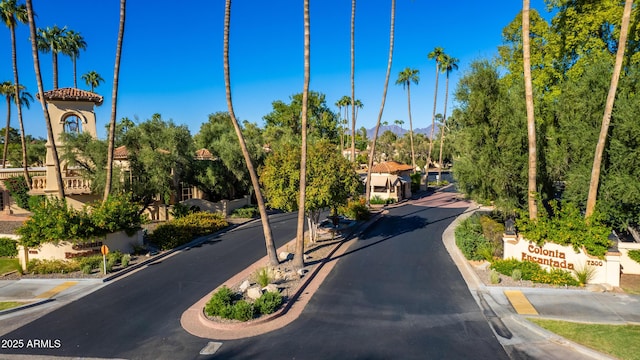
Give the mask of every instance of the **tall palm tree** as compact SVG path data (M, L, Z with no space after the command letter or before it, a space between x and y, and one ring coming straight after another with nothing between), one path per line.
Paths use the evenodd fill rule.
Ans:
M67 30L65 37L65 43L62 52L71 58L73 66L73 83L74 88L77 88L77 75L76 66L77 58L79 58L80 50L85 50L87 45L84 39L81 34L72 30Z
M2 168L6 168L6 161L8 152L9 136L10 123L11 113L11 102L15 97L15 86L10 81L6 81L0 84L0 93L6 97L7 107L7 118L5 131L4 144L2 163ZM21 98L19 99L19 103L26 106L28 109L30 106L30 101L33 101L33 98L31 94L23 90L25 86L19 85Z
M22 110L20 100L20 89L17 62L16 40L15 29L18 22L27 23L28 19L27 9L25 5L17 5L16 0L3 0L0 4L0 16L4 24L9 28L11 36L12 52L12 63L14 79L14 99L16 102L20 131L21 143L23 162L23 175L29 188L31 188L31 183L28 168L26 142L23 123Z
M344 131L343 124L348 123L348 114L349 106L351 106L352 100L348 95L343 95L336 103L336 105L342 118L339 123L340 123L340 133L341 151L344 150ZM342 109L344 109L344 114L341 113Z
M242 132L235 116L232 99L230 80L229 55L229 39L231 8L231 0L226 0L225 5L224 36L224 75L226 96L227 106L243 155L249 173L261 218L267 254L270 265L274 266L279 263L268 217L257 174L251 158Z
M351 81L351 108L352 112L351 127L351 161L355 163L355 148L356 126L356 110L355 87L355 24L356 4L356 0L352 0L351 19L351 42L350 40L351 46L350 52L351 56L351 73L350 77Z
M435 47L433 51L428 54L428 59L434 59L436 62L436 75L435 82L434 99L433 106L432 119L431 130L429 138L429 147L427 161L427 172L431 162L431 157L433 145L433 141L435 125L437 98L438 87L439 73L441 72L440 65L442 59L444 54L444 49L441 47Z
M48 27L45 29L38 29L37 42L38 49L44 53L47 53L51 52L52 56L53 80L53 88L58 89L58 67L57 54L61 52L65 49L66 37L65 38L66 26L60 29L56 24L52 27Z
M528 155L528 204L529 216L532 220L537 218L537 206L535 198L537 187L537 183L536 179L537 175L537 157L536 134L532 81L530 57L530 0L523 0L522 21L523 59L525 90L525 99L527 119L528 146L529 150Z
M412 119L410 95L410 85L412 82L418 86L419 80L419 70L407 67L402 71L398 74L398 78L396 81L396 85L402 85L407 91L408 106L408 110L410 129L409 135L410 135L411 154L412 160L412 164L415 173L416 165L415 160L414 143L413 134Z
M616 55L615 63L609 90L605 105L605 109L602 122L601 129L596 147L590 182L585 215L587 219L594 213L596 203L601 167L602 157L606 143L615 96L624 58L624 54L628 35L631 13L633 4L633 0L626 0L623 12L618 47Z
M56 174L56 180L58 188L58 195L59 199L64 200L65 198L64 185L62 177L61 168L54 137L51 120L45 101L39 58L36 28L35 21L35 14L32 5L32 0L26 0L26 3L32 49L32 54L34 66L34 70L36 77L38 89L38 95L45 119L47 130L47 134L49 141L48 146L50 147Z
M306 182L307 144L308 101L309 93L310 71L310 23L309 0L304 0L304 57L304 74L302 98L301 111L301 123L302 141L301 148L300 171L299 197L295 253L294 262L293 266L300 269L304 267L304 225L306 192Z
M385 81L381 104L379 112L369 155L367 172L365 197L366 205L370 207L371 183L371 170L372 170L376 144L379 130L384 109L390 76L393 57L394 38L395 16L396 0L391 0L390 41L389 47L388 62L386 73Z
M112 97L112 104L108 138L108 147L105 188L103 196L103 201L107 201L111 191L112 183L113 166L115 142L115 135L117 106L117 102L119 79L119 73L123 41L125 28L126 10L126 0L120 0L120 12L119 27L117 41L113 80Z
M446 72L446 76L445 95L443 117L443 125L441 128L441 133L439 159L438 183L441 179L443 165L443 163L442 156L443 158L444 130L446 128L447 110L448 97L449 81L450 73L454 70L458 70L458 59L450 56L445 56L441 65L442 69Z
M91 90L91 92L94 92L94 89L100 85L104 80L100 75L100 74L95 71L89 71L81 76L81 78L85 81L86 85L90 86Z

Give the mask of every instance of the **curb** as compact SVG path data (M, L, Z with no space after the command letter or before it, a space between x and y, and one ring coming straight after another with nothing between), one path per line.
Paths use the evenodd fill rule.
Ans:
M56 299L53 298L47 298L49 299L45 299L37 301L27 304L12 308L0 311L0 316L24 310L41 305L51 302L52 302Z

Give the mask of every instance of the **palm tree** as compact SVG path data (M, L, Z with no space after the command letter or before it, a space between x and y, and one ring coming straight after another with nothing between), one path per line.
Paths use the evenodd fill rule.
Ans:
M117 100L119 80L119 73L122 49L122 45L124 36L126 13L126 0L120 0L120 17L115 59L112 94L112 104L108 138L108 147L105 188L103 196L103 201L107 201L111 191L112 183L114 152L117 104Z
M443 164L443 159L442 161L443 154L444 134L444 130L446 127L447 105L448 101L449 77L451 72L458 69L458 59L447 55L448 56L444 56L443 61L441 65L442 69L445 71L446 75L445 96L443 116L443 125L441 128L441 133L439 159L438 183L441 179Z
M6 161L8 152L9 136L10 123L11 113L11 100L15 98L15 87L10 81L6 81L0 84L0 94L6 96L7 106L7 118L5 131L4 144L2 163L2 168L6 168ZM23 90L25 86L19 85L20 91L21 89L19 103L26 106L28 109L30 106L30 101L33 101L33 98L31 94Z
M340 121L340 133L341 151L344 150L344 130L343 125L348 123L348 110L353 100L348 96L344 95L334 104L338 107L340 115L344 117ZM344 109L344 113L342 113L342 109Z
M308 105L310 74L310 25L309 0L304 0L304 73L303 88L301 110L301 123L302 141L301 148L300 171L299 197L296 238L296 248L293 266L299 269L304 268L304 220L305 212L306 190L307 135L308 109Z
M86 85L91 87L91 92L94 92L94 89L100 85L100 83L104 82L104 79L95 71L90 71L80 77L85 81Z
M416 165L415 161L414 142L413 136L412 117L411 111L410 90L410 85L412 82L417 85L419 82L419 70L407 67L403 71L398 74L398 78L396 81L396 85L402 85L407 91L408 106L408 110L410 129L409 135L410 135L411 154L412 160L412 164L415 173Z
M57 54L63 51L66 46L66 35L65 37L66 27L60 28L56 25L52 27L48 27L45 29L38 29L37 42L38 49L44 53L49 53L50 51L52 55L53 77L53 88L58 89L58 69Z
M87 45L84 39L81 34L72 30L67 30L65 37L65 43L63 48L62 53L70 57L72 61L73 67L73 83L74 88L77 88L77 82L76 61L80 54L80 50L85 50Z
M431 130L429 140L429 147L426 167L427 171L431 163L431 156L433 144L434 131L435 125L435 120L437 100L438 82L440 70L440 63L444 54L444 49L441 47L436 47L433 51L428 54L428 59L435 59L436 63L436 74L434 96L433 108Z
M587 219L594 213L595 209L601 167L602 157L606 143L608 131L618 83L622 67L626 45L632 8L633 4L633 0L626 0L623 12L618 46L613 73L605 106L601 129L595 153L591 176L585 215Z
M31 183L28 168L26 143L23 123L22 110L20 100L20 89L17 62L16 40L15 31L18 22L27 23L28 19L27 9L25 5L17 5L16 0L3 0L0 4L0 16L2 20L9 29L11 34L12 54L12 63L14 79L14 99L16 102L20 131L21 143L23 162L23 175L29 188L31 188Z
M246 164L249 173L261 218L267 254L270 265L274 266L279 263L268 217L257 174L251 158L243 135L234 112L231 93L229 59L229 38L231 7L231 0L226 0L225 7L224 36L224 75L227 106Z
M350 51L351 57L351 73L350 77L351 81L351 107L352 111L351 128L351 161L355 163L355 148L356 126L356 105L357 107L355 96L355 22L356 4L356 0L352 0L351 19L351 43L351 47Z
M529 216L532 220L537 218L537 206L535 198L535 194L537 189L536 183L537 171L537 156L536 135L532 81L530 57L530 18L529 14L530 0L523 0L522 21L523 57L525 95L525 99L527 118L528 146L529 150L528 157L528 204Z
M47 133L49 141L48 146L50 147L56 174L56 180L58 188L58 199L65 200L64 185L62 176L60 163L55 142L55 138L53 133L51 120L45 101L42 79L40 67L35 19L35 15L33 11L32 0L26 0L26 5L29 25L35 76L37 81L38 91L38 95L45 119L47 129Z
M395 14L396 0L391 0L391 9L390 32L390 41L388 58L388 62L383 93L381 104L378 116L371 147L369 155L368 164L366 183L365 201L367 206L370 206L371 185L371 173L375 152L376 143L384 108L390 75L393 57L394 38Z

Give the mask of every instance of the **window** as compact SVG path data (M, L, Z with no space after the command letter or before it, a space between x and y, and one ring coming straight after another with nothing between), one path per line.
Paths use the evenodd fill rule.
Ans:
M181 201L184 201L193 198L193 196L192 187L187 184L183 183L181 183L182 192L181 195Z
M82 131L82 121L78 116L74 115L70 115L65 118L64 123L64 131L68 133L81 133Z

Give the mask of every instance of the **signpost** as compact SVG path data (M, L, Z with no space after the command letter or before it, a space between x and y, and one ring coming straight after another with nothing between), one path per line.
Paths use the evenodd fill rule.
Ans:
M101 252L103 256L103 265L104 273L106 276L106 256L109 252L109 247L108 249L107 245L102 245L101 248Z

